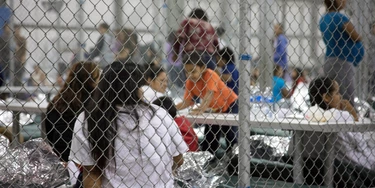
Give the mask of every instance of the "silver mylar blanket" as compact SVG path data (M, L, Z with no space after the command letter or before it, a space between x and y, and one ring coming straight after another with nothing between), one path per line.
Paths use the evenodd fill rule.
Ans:
M0 151L4 151L0 157L0 185L4 186L19 187L55 187L63 184L67 182L69 177L68 173L62 163L53 151L51 147L40 138L28 141L13 149L9 149L7 145L0 145Z

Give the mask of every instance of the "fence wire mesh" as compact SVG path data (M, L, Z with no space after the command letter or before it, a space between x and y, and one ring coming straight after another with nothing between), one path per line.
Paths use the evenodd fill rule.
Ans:
M0 0L0 134L0 187L318 187L375 187L375 123L375 70L372 56L375 52L375 1L369 0L298 0L239 0L235 1L217 0L191 1L175 0L154 1L118 0L42 0L36 1Z

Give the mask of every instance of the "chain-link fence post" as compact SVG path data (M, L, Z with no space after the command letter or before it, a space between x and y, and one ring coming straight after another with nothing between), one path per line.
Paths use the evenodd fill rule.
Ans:
M245 188L250 187L250 179L251 175L250 168L250 150L249 146L250 144L249 140L250 134L250 115L249 117L250 107L249 103L250 95L250 80L251 64L250 62L251 58L249 54L250 40L247 34L250 29L250 19L248 13L251 5L250 0L240 0L240 33L239 31L240 45L239 47L240 51L240 66L239 64L240 75L239 100L239 148L239 167L239 187Z

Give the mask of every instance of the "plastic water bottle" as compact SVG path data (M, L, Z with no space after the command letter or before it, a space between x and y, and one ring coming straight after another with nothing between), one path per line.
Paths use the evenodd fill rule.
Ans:
M263 97L260 95L258 95L253 97L253 101L251 106L251 113L256 120L261 120L265 118L264 114L262 110L263 106Z

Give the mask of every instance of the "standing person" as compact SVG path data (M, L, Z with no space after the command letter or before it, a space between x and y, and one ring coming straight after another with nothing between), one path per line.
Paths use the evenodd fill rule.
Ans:
M174 53L173 61L176 61L179 53L180 53L180 46L183 46L182 51L182 56L186 56L193 52L198 52L203 54L202 58L207 67L212 70L217 71L216 66L215 54L219 50L219 46L218 37L213 26L208 22L208 18L206 12L200 8L196 8L189 14L189 18L182 21L179 29L177 32L177 39L173 47L175 55Z
M201 57L201 55L196 52L184 57L184 67L187 77L184 97L182 102L176 105L176 109L181 110L194 105L196 97L200 98L201 102L199 107L191 112L190 113L194 115L198 115L203 113L210 108L217 113L238 113L237 95L234 91L225 85L225 84L215 72L207 68ZM227 152L231 152L233 145L237 143L236 132L232 131L231 126L211 125L205 125L205 139L202 144L202 150L211 152L215 157L210 160L208 164L214 165L218 160L217 156L215 154L219 147L219 140L222 133L225 134L226 141L228 144Z
M324 3L327 9L327 13L324 14L320 20L319 24L319 28L322 33L323 40L326 46L325 63L323 66L323 70L325 75L338 82L340 87L340 93L342 94L343 98L349 100L352 105L354 105L355 85L355 68L361 61L364 55L364 50L361 37L352 24L347 16L339 12L344 9L346 4L346 0L324 0Z
M114 61L115 57L115 53L116 52L112 51L112 46L115 42L114 36L112 34L109 29L110 27L107 23L103 23L99 25L98 30L101 35L94 47L91 51L88 57L89 60L93 60L94 58L99 57L99 67L103 69L106 66Z
M284 79L289 79L288 68L288 54L287 50L288 40L285 35L284 33L284 29L282 25L278 23L274 25L274 29L275 37L273 41L274 51L273 59L275 64L279 66L283 69L284 75Z
M27 46L26 39L26 38L21 35L21 28L23 28L19 25L15 25L14 28L14 38L16 46L14 57L15 72L14 74L15 76L13 84L15 86L21 86L24 84L23 81L23 76L25 71L24 66L26 62L27 51L26 44Z
M140 65L129 62L125 63L115 62L106 67L103 71L103 75L93 95L93 101L88 109L79 115L75 125L70 155L70 159L83 168L83 187L173 187L172 169L175 169L183 163L183 158L182 154L186 152L188 148L182 137L178 127L171 116L163 109L155 105L145 103L142 99L142 92L140 87L145 84L144 73Z

